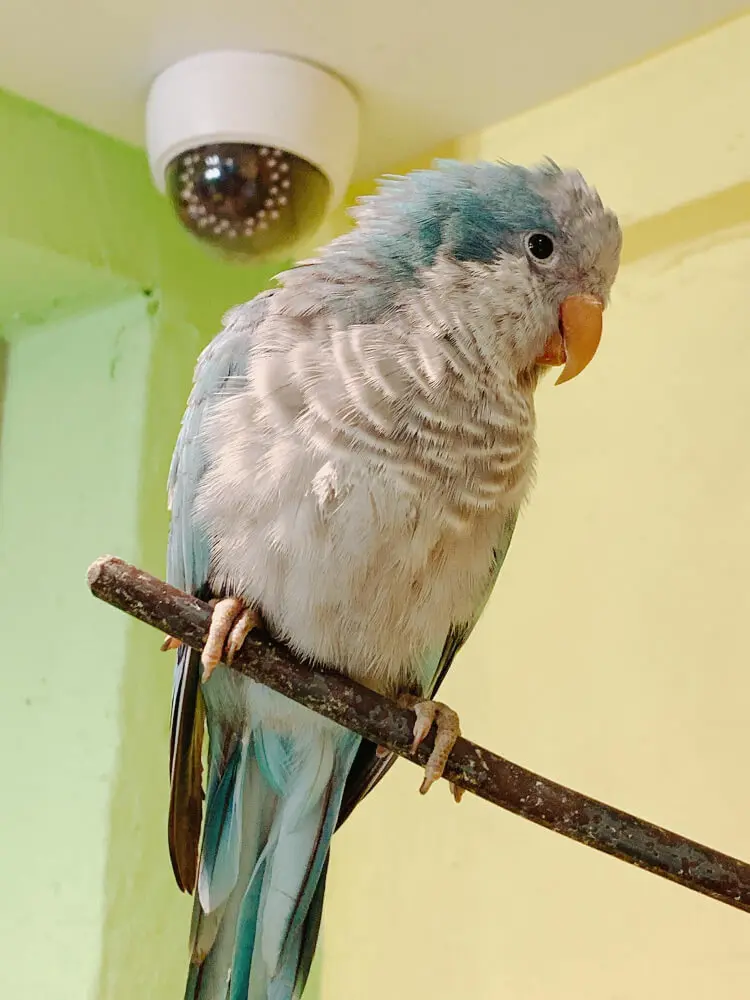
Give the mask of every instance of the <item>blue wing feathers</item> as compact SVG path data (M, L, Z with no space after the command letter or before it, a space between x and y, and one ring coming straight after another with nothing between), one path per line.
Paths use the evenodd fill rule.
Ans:
M201 446L201 427L208 404L220 394L241 387L241 377L246 371L249 342L254 328L263 318L271 292L267 292L227 317L225 328L204 350L197 364L194 381L173 455L168 478L168 496L171 518L167 550L167 581L178 588L207 597L210 552L208 539L197 529L193 517L193 508L198 484L206 469L206 459ZM178 887L191 892L195 886L202 803L200 756L204 721L200 691L200 663L198 655L184 648L178 651L173 686L170 726L170 796L168 834L170 856Z
M170 723L170 796L168 816L168 838L170 858L178 886L183 890L192 891L196 878L202 810L202 764L201 757L205 715L203 699L199 689L200 679L200 662L198 654L183 645L178 649L173 686L172 708Z
M249 304L229 314L224 328L203 351L196 366L194 381L173 455L168 478L168 495L171 519L167 553L167 580L176 587L194 593L206 583L208 577L209 559L208 541L196 530L191 514L198 484L206 469L206 458L201 447L200 433L207 406L220 394L240 390L246 370L252 332L264 317L272 290L257 297Z

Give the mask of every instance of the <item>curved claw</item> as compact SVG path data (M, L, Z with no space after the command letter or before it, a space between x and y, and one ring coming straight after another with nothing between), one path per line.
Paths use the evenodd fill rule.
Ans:
M466 790L452 782L450 784L450 789L456 803L460 803L462 798Z
M459 716L451 709L442 703L428 700L424 700L412 695L402 695L398 704L412 709L417 716L413 731L412 751L416 749L426 737L434 722L437 730L433 748L425 768L425 775L419 791L424 795L429 789L443 774L445 765L460 734ZM461 798L454 792L454 797L458 802Z
M236 654L242 646L247 635L255 629L263 627L259 616L254 610L246 608L239 616L234 623L226 641L226 660L227 664L231 665Z
M223 660L230 664L248 634L255 628L261 627L261 620L256 612L246 607L245 603L238 598L229 597L213 602L214 608L209 629L209 633L201 657L201 661L204 667L203 676L204 683L208 680L216 667Z

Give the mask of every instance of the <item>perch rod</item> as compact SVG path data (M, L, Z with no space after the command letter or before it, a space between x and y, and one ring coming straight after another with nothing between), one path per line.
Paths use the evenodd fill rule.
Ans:
M542 777L460 737L444 769L446 778L476 795L551 830L738 909L750 912L750 865L671 832ZM257 639L251 633L231 667L419 765L424 765L432 747L432 733L413 754L410 748L414 714L382 696L339 675L312 668L296 660L285 648L267 638ZM110 555L96 560L87 571L91 592L103 601L200 651L205 643L212 610L209 605Z

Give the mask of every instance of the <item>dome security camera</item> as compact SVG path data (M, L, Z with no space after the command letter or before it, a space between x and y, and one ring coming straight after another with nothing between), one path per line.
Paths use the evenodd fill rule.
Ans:
M201 241L225 253L242 258L265 258L288 253L300 240L315 231L327 213L342 200L353 171L358 139L358 106L351 92L338 78L308 63L276 54L226 51L195 55L177 63L157 77L149 94L146 112L146 144L154 184L168 196L181 223Z

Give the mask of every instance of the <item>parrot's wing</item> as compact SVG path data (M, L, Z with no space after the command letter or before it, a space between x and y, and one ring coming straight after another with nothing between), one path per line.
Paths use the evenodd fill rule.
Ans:
M425 698L434 698L457 654L461 649L482 613L490 596L507 554L518 517L518 510L513 510L504 523L501 537L495 549L493 567L481 599L471 620L459 626L451 626L437 663L432 682L425 693ZM392 753L380 758L376 756L376 746L370 741L363 739L348 777L340 811L338 825L342 824L356 806L375 786L395 763L398 756Z
M246 305L234 310L226 317L224 330L204 349L197 363L193 385L173 455L168 482L168 494L171 517L167 554L167 579L170 584L205 599L210 597L207 586L210 555L209 541L194 523L193 509L197 488L210 460L201 448L200 435L208 404L219 395L225 396L242 389L247 364L249 341L254 330L264 317L270 292L265 292ZM200 689L200 654L182 645L178 650L173 686L170 725L170 799L168 825L169 850L175 876L180 889L192 891L195 885L202 814L201 754L205 715Z

